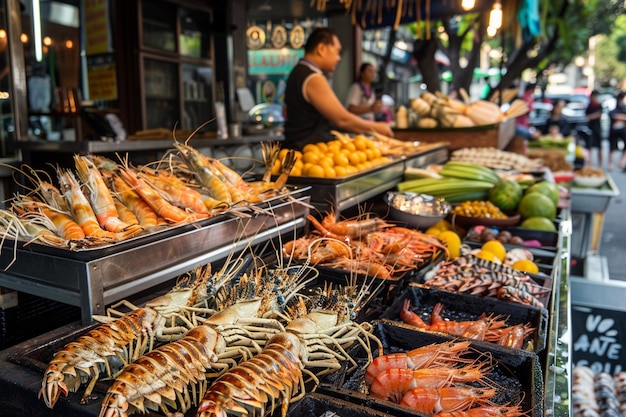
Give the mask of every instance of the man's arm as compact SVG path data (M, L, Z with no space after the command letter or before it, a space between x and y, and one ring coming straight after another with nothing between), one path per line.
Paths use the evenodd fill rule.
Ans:
M389 136L393 136L393 132L388 124L384 122L374 122L363 119L349 112L341 103L325 78L321 75L313 75L308 81L305 86L305 96L314 107L334 126L340 130L356 133L366 133L373 130L381 134Z

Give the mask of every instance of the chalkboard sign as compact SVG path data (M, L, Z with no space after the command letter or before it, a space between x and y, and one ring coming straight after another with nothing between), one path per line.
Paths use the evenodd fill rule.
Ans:
M606 372L612 374L626 370L626 353L624 349L626 342L626 311L618 311L591 306L581 306L572 304L571 308L572 338L572 353L573 365L583 365L591 368L595 373Z

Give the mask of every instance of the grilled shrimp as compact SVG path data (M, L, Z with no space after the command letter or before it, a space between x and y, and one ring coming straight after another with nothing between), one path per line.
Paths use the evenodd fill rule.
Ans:
M225 348L224 339L210 326L201 325L190 330L182 339L159 347L142 356L126 367L109 388L102 404L100 417L124 417L137 410L145 414L148 409L161 410L167 415L172 415L171 409L184 413L193 405L197 404L199 391L201 391L209 374L216 369L217 353Z
M112 187L120 199L134 214L142 227L147 230L157 226L158 222L158 215L129 184L124 181L120 175L113 173L111 175L111 183Z
M290 402L304 395L304 383L302 373L304 366L300 358L304 355L304 347L297 335L287 332L276 334L270 339L261 353L221 375L208 389L199 405L197 416L202 417L225 417L232 414L264 416L268 408L273 411L280 404L283 417L285 416Z
M87 237L99 239L111 242L122 240L125 236L123 231L121 235L102 229L98 221L95 213L88 200L83 193L77 180L72 172L68 170L59 170L58 174L60 183L65 197L71 209L73 218L80 226Z
M208 217L206 214L196 213L189 213L182 209L170 203L164 198L142 178L130 169L126 168L120 168L119 173L123 180L160 216L170 223L175 223L195 220Z
M74 341L67 344L50 362L45 374L39 394L49 408L53 408L62 393L67 396L70 391L75 392L79 387L82 379L92 379L83 396L83 400L89 396L101 373L108 377L113 377L119 370L120 364L127 364L140 356L144 351L152 335L152 325L157 315L156 311L149 309L137 309L115 321L100 325Z
M76 155L74 157L77 172L79 177L86 188L92 208L101 227L106 230L116 233L125 231L129 236L140 233L143 229L137 225L132 225L122 222L117 211L113 198L100 172L91 160L84 156Z
M459 368L445 367L426 368L413 370L407 369L388 369L378 374L370 387L370 393L373 397L388 400L399 403L405 393L414 388L442 388L452 383L463 382L479 382L485 375L484 364L477 364Z
M451 341L437 344L432 344L414 349L408 352L402 353L393 353L375 358L366 370L365 381L369 385L379 373L387 369L395 368L400 369L416 369L437 364L444 366L448 363L461 362L465 360L458 357L469 349L470 341Z
M189 210L196 213L209 214L208 207L204 204L202 194L195 190L187 186L179 179L173 175L164 173L162 170L155 173L151 173L146 171L142 171L138 174L152 186L168 201L172 204L183 209Z
M229 204L233 203L233 198L230 192L228 185L217 176L215 171L207 162L203 155L195 149L187 145L175 142L175 145L179 152L181 157L193 172L198 181L208 192L216 200Z
M367 233L377 231L392 226L378 217L367 217L351 220L336 221L335 213L329 212L320 223L313 215L307 215L307 218L316 229L325 237L331 237L339 240L348 242L352 239L356 239L367 234Z
M478 406L480 407L471 408L464 411L442 412L435 414L435 417L516 417L527 416L526 412L521 411L519 407L515 406Z
M85 234L83 230L70 216L47 205L36 201L21 201L13 203L13 210L19 213L22 224L28 224L33 225L33 223L42 225L65 241L78 241L85 238Z
M482 388L458 386L435 389L429 388L415 388L409 391L404 395L400 404L421 412L432 414L432 413L462 411L476 405L492 405L489 399L494 397L496 390L492 388Z

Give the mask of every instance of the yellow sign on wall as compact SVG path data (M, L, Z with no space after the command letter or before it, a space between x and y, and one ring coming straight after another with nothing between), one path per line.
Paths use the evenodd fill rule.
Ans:
M83 5L84 15L86 52L87 56L112 52L110 26L108 8L108 0L83 0Z
M88 57L88 78L89 98L92 100L117 100L116 66L112 54L108 54L95 57Z

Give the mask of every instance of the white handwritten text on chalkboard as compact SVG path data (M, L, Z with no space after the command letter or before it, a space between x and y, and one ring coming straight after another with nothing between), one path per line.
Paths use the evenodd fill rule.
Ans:
M623 346L616 320L610 316L617 313L604 311L606 314L599 313L601 309L591 308L582 308L573 308L572 313L583 313L578 316L578 320L573 320L575 330L573 335L574 343L573 348L575 364L587 366L597 373L601 372L616 373L622 370L620 358ZM625 337L622 333L621 338Z

